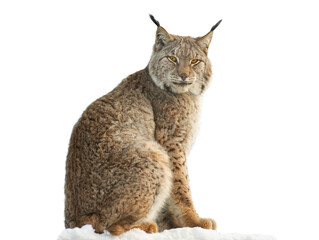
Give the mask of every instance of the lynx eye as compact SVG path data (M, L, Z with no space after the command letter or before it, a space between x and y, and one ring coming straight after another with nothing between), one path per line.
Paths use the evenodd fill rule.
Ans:
M191 65L192 63L194 65L199 63L201 61L198 59L192 59L191 61Z
M168 56L168 59L174 63L178 62L177 61L177 58L173 56Z

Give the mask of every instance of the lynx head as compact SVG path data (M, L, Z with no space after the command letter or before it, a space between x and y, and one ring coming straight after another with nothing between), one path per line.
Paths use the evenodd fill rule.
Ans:
M189 92L195 95L201 94L205 89L209 82L212 73L210 61L207 56L208 50L213 34L213 30L220 24L221 20L212 27L211 31L202 37L195 38L178 36L170 34L166 31L152 15L150 16L154 23L158 26L156 34L156 40L148 67L149 72L155 84L162 89L165 89L174 93L179 94Z

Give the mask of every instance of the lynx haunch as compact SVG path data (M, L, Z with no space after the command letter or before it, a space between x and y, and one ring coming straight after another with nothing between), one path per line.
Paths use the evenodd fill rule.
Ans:
M201 98L202 94L208 85L212 74L211 65L207 56L208 49L213 35L213 30L219 25L220 21L205 36L196 38L179 36L170 34L150 15L153 22L157 25L156 40L151 58L147 67L127 77L111 92L93 102L84 112L74 127L70 141L66 165L65 194L65 227L70 228L79 227L90 223L98 234L106 230L115 236L134 228L139 228L150 233L178 227L200 227L208 229L216 229L215 220L200 218L194 208L190 193L186 162L186 158L195 137Z

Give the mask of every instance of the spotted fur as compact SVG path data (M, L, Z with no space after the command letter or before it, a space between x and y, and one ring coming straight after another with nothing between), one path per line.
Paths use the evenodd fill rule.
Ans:
M183 37L170 34L158 24L155 43L152 56L147 67L127 77L111 92L92 103L84 112L79 120L75 125L71 136L66 165L65 194L65 224L67 228L80 227L86 224L91 224L98 233L108 230L112 235L118 235L133 228L140 228L147 232L155 232L178 227L199 227L216 229L216 225L213 220L200 218L194 209L189 187L186 158L195 137L199 111L201 95L208 86L211 76L211 65L207 57L207 50L211 40L212 31L201 38ZM197 59L196 64L192 64L192 59ZM169 56L174 56L170 61Z

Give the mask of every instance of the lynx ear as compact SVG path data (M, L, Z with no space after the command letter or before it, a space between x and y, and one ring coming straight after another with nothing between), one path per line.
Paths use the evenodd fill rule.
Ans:
M163 28L164 27L159 26L156 33L156 44L163 46L167 44L169 42L175 39Z
M162 27L161 27L159 22L155 19L153 15L150 14L150 17L151 19L157 26L158 27L156 33L156 45L160 46L164 46L165 45L170 41L174 40L174 38Z
M203 51L207 54L208 53L208 49L212 39L213 33L213 32L218 26L221 22L222 20L218 21L211 29L211 31L204 36L197 39L197 43L200 47L202 50Z

